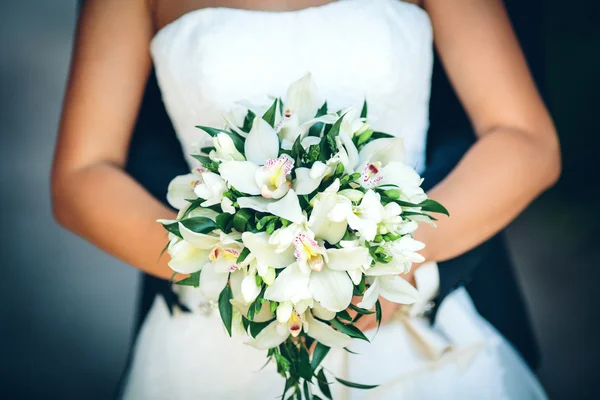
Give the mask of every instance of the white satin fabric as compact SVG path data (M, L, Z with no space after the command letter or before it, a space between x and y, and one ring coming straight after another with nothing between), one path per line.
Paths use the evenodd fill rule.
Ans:
M395 0L343 0L323 6L292 12L269 12L214 8L202 9L188 13L159 31L152 42L151 49L164 102L186 154L208 140L194 125L223 126L221 114L228 111L235 102L243 99L255 104L269 104L269 96L282 96L290 83L310 71L331 111L353 105L360 107L366 96L369 106L369 118L372 128L404 137L408 163L421 171L424 167L432 61L432 29L427 14L416 6ZM534 376L511 346L476 312L466 292L461 288L445 299L439 311L435 327L429 326L418 312L428 301L381 327L378 333L366 332L373 342L354 341L350 348L361 355L353 355L341 350L331 350L325 364L336 376L361 383L382 385L371 391L349 390L336 383L333 390L335 399L544 399L545 395ZM137 340L125 395L125 399L273 399L282 394L283 382L272 363L260 370L266 360L264 352L246 346L241 337L228 338L217 313L193 288L178 288L181 299L192 311L171 316L163 299L157 297ZM423 269L417 278L424 299L435 296L437 271L434 265Z

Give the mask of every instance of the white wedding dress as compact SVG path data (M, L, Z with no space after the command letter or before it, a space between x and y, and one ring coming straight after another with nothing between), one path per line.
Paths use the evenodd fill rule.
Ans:
M269 96L283 96L288 85L310 71L331 111L362 103L364 98L368 99L370 124L374 129L402 136L405 140L408 163L420 170L424 168L432 62L432 30L427 13L416 6L395 0L345 0L293 12L268 12L218 8L201 9L184 15L158 32L150 45L164 102L186 154L207 139L194 125L223 126L221 115L242 98L254 104L269 104ZM434 328L417 316L428 298L435 296L437 267L431 264L419 269L417 279L424 301L413 308L411 317L400 317L380 328L371 343L356 341L350 348L361 355L332 350L324 363L335 376L361 383L382 385L374 390L347 389L339 384L332 385L335 399L545 399L545 394L532 373L511 346L477 313L464 289L457 290L442 302ZM195 289L178 287L179 297L193 312L170 314L164 300L157 297L138 337L124 395L126 399L156 400L217 399L274 399L282 394L284 382L271 363L261 370L266 360L265 352L246 346L242 337L228 338L219 316Z

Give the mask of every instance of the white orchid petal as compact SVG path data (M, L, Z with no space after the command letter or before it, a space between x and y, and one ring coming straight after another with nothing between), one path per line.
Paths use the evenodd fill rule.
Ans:
M222 116L226 123L228 128L232 131L241 136L245 139L248 135L249 134L245 132L240 129L237 123L233 121L232 117L236 116L232 113L223 113ZM241 122L243 125L243 119Z
M296 262L283 270L275 280L273 284L266 289L264 296L265 299L280 302L286 301L297 302L311 298L311 294L309 290L309 276L301 272L300 268L298 266Z
M291 316L293 311L293 305L290 301L286 301L279 304L276 311L277 320L281 323L287 323Z
M366 275L369 276L395 275L396 274L403 273L405 269L402 265L398 267L398 264L391 262L393 263L377 263L366 271Z
M177 176L168 184L167 201L172 207L179 210L189 205L188 200L193 200L197 198L196 194L194 192L194 183L199 180L199 176L194 174L187 174L185 175Z
M209 263L202 268L200 275L200 285L199 287L201 292L206 299L210 301L217 301L228 280L229 272L223 272L217 271L213 265Z
M333 319L336 315L336 313L332 311L328 310L321 306L319 302L313 302L312 312L316 317L326 321Z
M270 349L276 347L285 341L289 337L289 333L286 328L286 330L278 329L280 324L279 322L275 320L262 330L255 338L248 341L247 344L253 347L258 349L265 350Z
M221 202L221 207L224 213L235 214L236 211L234 206L232 200L224 196Z
M290 189L284 197L277 201L269 203L267 207L268 212L274 215L288 220L295 223L301 223L304 217L303 216L302 209L300 206L298 198L294 190Z
M314 202L313 210L310 217L308 224L314 233L316 238L322 239L331 244L336 244L342 239L346 232L348 225L344 217L337 222L332 221L328 216L336 204L336 195L334 194L323 193L321 197Z
M315 319L310 313L306 313L306 317L308 328L307 333L308 335L324 345L330 347L345 347L353 340L348 336L332 328L328 325Z
M243 280L241 284L241 290L245 303L251 303L256 299L260 293L261 287L256 285L256 278L254 274L248 274Z
M384 276L376 278L379 283L379 292L382 297L390 301L402 304L412 304L420 300L420 295L416 288L411 285L408 281L399 276Z
M257 262L265 266L276 268L283 268L295 262L295 258L292 247L282 252L278 252L276 246L269 243L269 235L265 232L256 233L244 232L242 235L242 240L244 244L256 258Z
M296 178L293 182L293 188L298 195L306 195L311 193L316 190L319 186L324 176L322 176L315 178L311 177L311 169L302 167L295 169L296 174Z
M360 152L360 166L373 162L381 162L384 166L392 162L397 162L402 163L405 153L403 139L399 137L397 138L385 138L372 141L363 147Z
M171 259L168 264L173 271L184 274L196 272L200 270L209 260L208 258L209 252L206 250L199 249L186 241L181 241L181 240L169 246L169 254L171 255Z
M365 292L363 295L362 301L357 304L358 307L363 308L368 310L372 308L378 300L379 296L379 285L378 278L376 278Z
M313 298L319 302L325 308L331 311L339 312L347 308L351 301L353 292L353 284L346 272L333 270L325 267L321 272L311 272L309 287Z
M302 147L306 150L312 145L317 145L319 144L321 140L319 137L313 136L308 136L301 140Z
M279 139L275 131L265 120L260 117L256 117L254 120L253 125L245 141L245 155L248 160L258 165L263 165L268 159L275 159L278 157L279 149Z
M268 213L269 212L267 208L268 205L274 201L272 200L257 196L258 197L241 197L236 200L240 208L248 208L256 211Z
M363 268L367 268L370 266L372 259L367 248L365 247L356 247L354 248L328 249L326 253L328 258L327 267L339 271L348 271Z
M307 121L315 116L321 104L316 84L310 73L308 73L298 80L292 83L288 89L285 101L285 109L290 109L294 115L298 116L299 121Z
M248 161L228 161L220 164L219 168L219 172L221 176L229 185L234 187L237 191L251 195L260 195L260 189L256 183L255 178L258 167L255 163Z

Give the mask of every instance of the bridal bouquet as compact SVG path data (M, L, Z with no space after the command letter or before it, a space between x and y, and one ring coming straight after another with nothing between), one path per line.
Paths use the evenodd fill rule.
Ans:
M286 380L283 397L289 393L295 398L317 399L315 384L325 397L331 398L329 384L321 363L331 347L346 347L352 339L369 340L354 324L363 315L372 314L381 322L380 296L392 302L412 304L418 296L415 288L399 275L409 271L413 262L424 261L418 252L425 246L411 237L420 222L435 220L430 212L448 213L440 204L427 198L421 187L421 178L411 167L403 163L403 139L369 129L366 101L360 112L353 108L332 112L319 102L315 84L309 74L290 86L285 100L276 99L264 114L249 110L238 122L233 114L225 115L225 129L197 126L212 137L213 145L192 156L200 163L190 174L176 177L169 186L168 201L180 211L176 220L159 220L171 235L167 250L171 257L169 265L177 273L190 275L175 283L198 287L204 297L217 306L227 333L247 335L249 345L266 350L268 359L276 363L278 371ZM365 389L373 387L336 378L342 385ZM353 296L361 297L360 303L352 303Z

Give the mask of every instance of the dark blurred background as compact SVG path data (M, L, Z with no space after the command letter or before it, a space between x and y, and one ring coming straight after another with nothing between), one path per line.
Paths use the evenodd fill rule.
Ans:
M51 216L49 198L49 171L71 49L76 12L76 0L0 0L0 175L1 255L2 275L0 279L0 398L107 399L111 396L125 362L133 325L138 277L134 271L57 226ZM544 14L546 97L559 131L564 155L564 173L558 185L540 198L509 227L508 234L511 250L533 318L543 357L539 375L551 398L600 398L600 309L597 304L600 278L600 247L598 239L600 180L600 131L597 127L600 85L600 7L596 1L567 2L563 0L538 1Z

